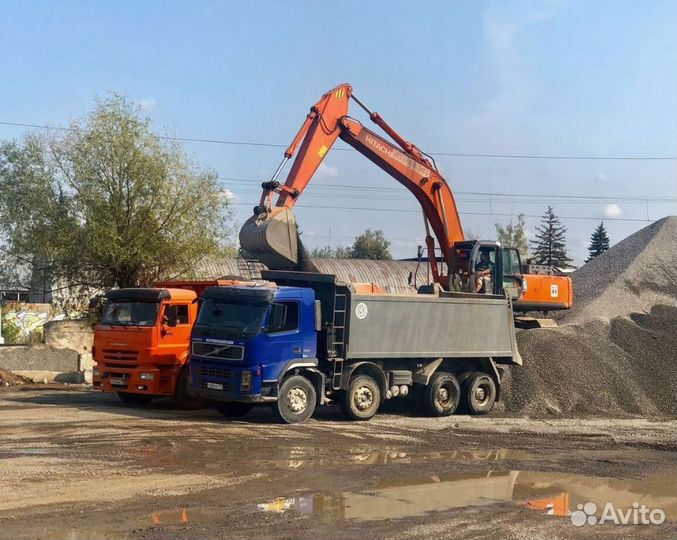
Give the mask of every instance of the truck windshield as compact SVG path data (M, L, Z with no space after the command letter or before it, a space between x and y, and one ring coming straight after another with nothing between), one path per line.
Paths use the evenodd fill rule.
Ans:
M132 326L154 326L157 319L159 308L159 303L149 302L109 302L106 306L102 317L101 324Z
M228 338L243 338L250 337L258 333L269 303L253 303L228 299L220 299L208 298L203 301L195 326L218 327L221 335Z

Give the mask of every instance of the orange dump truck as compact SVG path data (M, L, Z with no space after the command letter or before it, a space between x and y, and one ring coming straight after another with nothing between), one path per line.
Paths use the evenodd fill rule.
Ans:
M191 329L197 317L198 307L197 297L208 286L230 286L244 283L236 280L210 280L206 281L175 281L158 283L152 288L133 288L112 290L107 293L102 318L95 331L93 353L95 364L93 372L93 387L105 392L116 392L122 401L128 404L144 404L156 397L172 396L181 408L196 408L206 405L205 400L192 393L187 363L189 355L189 341Z

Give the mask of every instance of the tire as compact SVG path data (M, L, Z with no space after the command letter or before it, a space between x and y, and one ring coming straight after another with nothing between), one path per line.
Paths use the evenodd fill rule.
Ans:
M177 378L175 390L174 399L179 409L186 410L193 410L203 408L207 406L208 400L200 396L192 389L191 382L190 371L188 367L184 366L181 370Z
M311 382L306 378L300 375L295 375L286 379L282 384L278 393L278 398L272 407L273 411L279 422L290 424L299 423L304 421L311 417L315 410L317 397L315 389Z
M379 385L371 376L365 375L358 375L349 382L347 391L341 395L340 406L342 411L347 418L351 420L362 421L368 420L374 416L379 409L381 398L381 391Z
M237 418L245 416L249 412L250 412L254 405L250 403L238 402L216 402L215 407L224 417L231 418Z
M457 409L460 401L461 391L458 381L455 375L447 372L435 372L431 378L429 383L425 388L423 394L423 404L427 413L431 416L440 417L452 415Z
M491 376L482 372L476 372L469 375L463 384L463 393L464 407L470 414L477 415L481 415L489 413L495 402L497 394L496 384Z
M155 396L141 394L137 394L125 392L117 392L117 394L120 399L125 405L132 406L139 406L144 405L148 403L153 400Z

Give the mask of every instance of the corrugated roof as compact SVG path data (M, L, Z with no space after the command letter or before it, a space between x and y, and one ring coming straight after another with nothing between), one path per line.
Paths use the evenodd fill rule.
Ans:
M344 281L374 283L383 287L387 293L396 294L416 294L415 289L409 285L409 274L416 275L417 261L394 261L349 259L312 258L310 260L321 273L332 274ZM195 279L216 279L228 276L236 276L248 279L260 279L261 271L267 268L260 263L239 258L222 258L203 261L195 270ZM422 263L419 268L416 281L420 285L427 282L427 263Z

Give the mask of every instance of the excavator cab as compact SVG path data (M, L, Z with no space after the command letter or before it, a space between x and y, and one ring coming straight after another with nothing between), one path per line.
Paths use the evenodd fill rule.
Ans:
M497 271L500 260L497 243L473 241L456 242L452 249L452 255L450 267L450 290L473 293L477 292L477 286L481 283L480 294L499 294L497 276L501 274ZM480 273L488 269L492 270L489 275L480 276Z
M477 289L479 274L488 268L492 269L491 274L483 278L479 293L486 294L507 295L514 299L518 299L522 291L521 266L519 254L515 248L503 248L498 242L482 241L466 241L455 243L452 249L452 257L450 267L450 290L475 293Z

